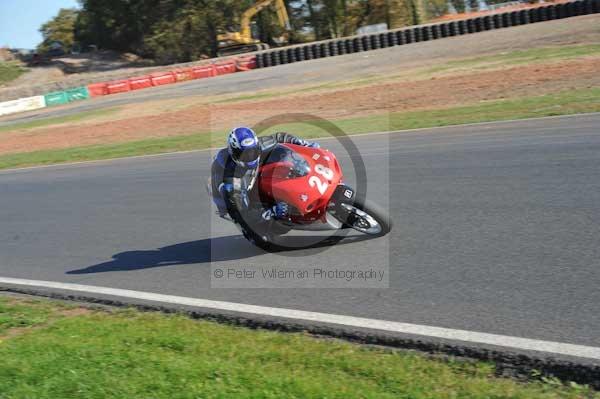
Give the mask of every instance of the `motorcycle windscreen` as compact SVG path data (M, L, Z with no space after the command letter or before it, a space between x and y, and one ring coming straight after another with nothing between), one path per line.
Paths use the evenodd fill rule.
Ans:
M284 175L290 178L302 177L310 174L310 167L306 160L292 150L288 147L283 145L277 145L272 151L263 165L263 167L270 164L281 164L281 168L287 168L287 173ZM280 176L283 172L279 172Z
M301 195L297 191L306 185L301 180L310 174L311 169L305 159L288 147L280 144L274 148L260 170L260 189L262 198L264 202L273 202L283 201L293 206L303 213L307 211L305 208L306 204L298 201Z

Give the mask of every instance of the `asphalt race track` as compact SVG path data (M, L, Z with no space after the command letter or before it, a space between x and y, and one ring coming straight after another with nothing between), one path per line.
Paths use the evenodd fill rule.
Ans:
M241 238L234 227L215 218L203 186L208 174L210 151L205 151L0 172L0 277L55 281L370 318L600 347L600 177L600 114L477 125L358 137L351 139L360 149L367 170L369 198L389 207L396 227L387 238L355 241L352 237L333 247L266 255ZM368 265L372 259L390 256L389 289L313 289L211 289L211 267L225 268L248 263L279 267L322 265L341 267L351 262ZM321 144L339 153L350 182L354 173L338 142L327 140Z

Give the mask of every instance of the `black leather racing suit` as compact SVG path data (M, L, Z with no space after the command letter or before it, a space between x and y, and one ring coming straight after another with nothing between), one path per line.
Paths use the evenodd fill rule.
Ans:
M228 214L236 221L239 222L236 217L238 213L230 207L235 203L228 198L234 190L233 183L234 178L242 178L247 174L248 169L239 166L232 160L227 148L224 148L219 151L215 157L211 170L211 180L213 200L215 203L221 216ZM261 151L260 161L261 163L258 168L268 159L271 152L278 143L287 143L305 146L310 146L317 145L285 132L279 132L272 135L266 136L262 136L258 138ZM259 216L269 209L262 206L255 189L248 193L249 203L247 207L258 221Z

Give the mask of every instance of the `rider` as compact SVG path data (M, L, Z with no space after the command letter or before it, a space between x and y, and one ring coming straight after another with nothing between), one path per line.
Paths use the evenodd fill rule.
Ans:
M211 174L213 200L218 208L219 215L223 217L228 214L227 196L235 190L232 181L234 177L241 177L260 167L262 163L268 159L269 155L278 143L289 143L308 147L319 148L319 144L307 141L293 135L283 132L276 133L272 135L258 137L252 129L245 127L237 127L230 132L227 140L228 146L218 152L213 162ZM274 219L279 220L286 219L289 215L289 206L284 202L279 202L268 208L260 207L259 212L262 220L267 221Z

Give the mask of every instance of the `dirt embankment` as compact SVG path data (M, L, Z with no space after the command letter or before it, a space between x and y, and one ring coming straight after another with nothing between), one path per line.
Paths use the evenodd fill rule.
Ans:
M582 59L541 64L517 66L507 69L463 73L446 76L442 75L415 81L403 81L360 87L297 94L261 100L224 103L192 105L186 108L154 115L139 116L104 122L84 122L78 125L69 125L3 133L0 142L0 154L26 152L34 150L66 148L76 146L125 142L143 139L196 133L204 131L226 129L237 123L252 124L272 116L301 111L329 119L349 118L380 113L434 109L477 103L483 101L541 95L569 89L600 87L600 57L587 57ZM145 105L131 105L120 113L134 114Z

